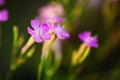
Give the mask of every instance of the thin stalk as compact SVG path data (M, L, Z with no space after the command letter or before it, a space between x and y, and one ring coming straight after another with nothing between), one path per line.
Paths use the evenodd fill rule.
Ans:
M86 44L84 42L79 48L77 56L77 59L82 56L84 51L86 48Z
M85 60L88 55L90 51L90 47L87 47L87 48L84 53L83 56L80 57L79 62L80 63L81 63Z
M30 37L27 43L23 46L21 50L21 54L19 55L24 55L28 50L34 43L33 37Z
M50 69L46 72L46 75L50 80L51 78L55 73L59 67L61 63L62 55L61 44L61 40L57 38L54 43L53 45L54 57L54 62Z
M77 52L73 52L72 57L71 66L76 66L78 62L78 59L82 56L84 51L85 51L86 47L86 44L84 43L82 44L81 44Z
M41 80L41 75L43 63L43 62L42 58L41 61L38 67L38 69L37 80Z
M48 54L52 45L52 44L56 38L56 36L57 35L53 34L51 39L44 42L42 49L42 53L40 61L41 59L41 61L39 65L38 70L37 80L41 80L41 74L44 61L45 60L48 58Z
M61 57L60 56L56 56L55 59L55 61L52 67L47 71L46 75L48 79L52 79L51 78L54 74L58 68L61 62Z
M42 53L41 58L47 58L48 56L48 52L49 54L50 49L52 46L52 45L56 38L56 36L57 35L53 34L50 40L45 41L42 48Z
M13 42L11 54L10 61L10 66L5 78L5 80L11 80L13 72L11 68L11 67L14 62L16 55L18 48L17 50L17 45L18 33L18 29L15 25L13 28Z

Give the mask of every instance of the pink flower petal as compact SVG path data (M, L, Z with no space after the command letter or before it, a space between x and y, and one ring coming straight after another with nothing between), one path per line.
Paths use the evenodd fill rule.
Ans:
M65 39L70 37L69 33L64 31L64 28L58 24L56 25L54 25L52 29L55 34L61 39Z
M60 32L62 33L57 33L57 36L61 39L65 39L70 37L69 33L65 32Z
M41 24L40 29L42 33L45 33L49 31L50 29L50 23L46 22L46 23Z
M51 34L45 34L41 36L43 37L42 38L45 40L47 40L51 38Z
M87 40L85 39L91 36L91 33L87 31L84 32L80 34L79 35L78 37L83 41Z
M35 31L28 27L27 30L30 35L35 35Z
M33 40L34 38L35 42L39 43L42 42L41 38L39 36L35 35L34 37L33 35Z
M5 4L5 0L0 0L0 6L3 6Z
M32 21L31 19L31 24L32 28L37 29L35 28L39 28L39 24L40 25L38 20L37 19L33 19Z
M98 48L98 44L97 37L95 36L90 38L92 39L86 44L89 46L91 46L95 48Z

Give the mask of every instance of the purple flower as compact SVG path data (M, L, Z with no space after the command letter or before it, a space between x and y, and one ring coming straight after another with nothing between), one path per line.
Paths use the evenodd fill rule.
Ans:
M5 0L0 0L0 6L4 5L5 4Z
M8 13L9 15L8 10L4 9L5 10L1 10L0 13L0 22L3 22L8 20Z
M47 32L49 32L50 28L49 29L50 24L46 22L47 23L43 23L40 25L38 20L34 19L35 20L31 20L31 25L33 29L32 29L28 27L27 29L28 33L32 36L36 43L37 42L39 42L37 43L42 42L51 38L51 35Z
M63 30L65 29L61 26L59 25L61 24L54 24L56 25L52 26L52 31L61 39L65 39L70 37L69 33Z
M98 41L96 36L94 36L92 37L90 32L89 31L85 31L85 32L79 34L79 37L87 46L91 47L98 48Z

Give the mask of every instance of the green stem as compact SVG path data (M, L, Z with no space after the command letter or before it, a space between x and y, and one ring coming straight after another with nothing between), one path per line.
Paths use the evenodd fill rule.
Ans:
M38 71L37 80L41 80L41 75L43 63L43 62L42 58L41 61L38 67Z
M53 45L54 57L54 62L52 66L50 68L46 73L46 75L50 80L51 78L55 73L59 67L61 63L62 56L61 43L60 39L57 38L54 43Z
M52 45L56 38L56 36L57 35L53 34L51 39L49 40L44 42L42 49L42 53L41 58L44 59L44 58L47 59L48 55L49 52Z
M17 26L13 26L13 46L16 46L18 41L18 34L19 36L18 31L18 27Z
M18 49L17 50L18 28L15 26L13 27L13 35L14 37L13 37L13 45L12 45L11 58L10 58L10 68L9 68L9 71L7 73L5 78L5 80L11 80L11 79L13 72L11 67L13 65L16 55ZM1 39L1 38L0 39ZM1 40L0 40L1 41Z
M88 55L90 51L90 47L87 47L87 48L83 54L84 55L79 58L79 62L80 64L85 60Z
M33 37L30 37L27 43L23 46L21 50L21 54L19 55L24 55L28 50L34 43Z
M38 68L38 73L37 80L41 80L41 74L44 60L47 60L48 56L48 54L52 45L52 44L56 38L56 36L57 35L53 34L51 39L45 42L44 43L42 49L41 61Z
M82 56L84 51L85 51L86 47L86 44L84 43L82 44L81 44L77 52L73 52L72 57L71 65L69 66L76 66L78 62L78 59Z
M55 59L55 61L52 67L50 67L52 68L48 70L46 74L46 75L48 78L49 79L52 77L58 68L61 62L61 57L60 56L56 56Z
M11 54L10 63L10 67L12 65L15 59L17 51L18 51L17 45L18 37L18 30L17 26L14 26L13 29L13 41Z
M11 54L10 62L10 66L13 64L16 56L17 51L17 47L15 46L13 46Z

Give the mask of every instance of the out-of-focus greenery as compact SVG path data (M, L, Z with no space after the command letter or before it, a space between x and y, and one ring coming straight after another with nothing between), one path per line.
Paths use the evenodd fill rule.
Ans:
M62 40L62 48L63 52L62 57L62 62L59 68L53 76L51 80L67 80L68 76L70 76L70 70L69 72L71 57L73 50L77 50L79 46L79 45L83 43L78 39L78 35L80 32L87 31L91 31L93 35L94 34L98 34L99 48L95 49L94 48L90 51L89 55L83 63L77 66L72 70L76 77L77 77L76 80L120 80L120 28L120 0L116 1L118 2L112 2L112 0L55 0L60 3L64 6L65 10L65 14L66 20L64 24L69 32L70 32L71 38L66 40ZM25 40L24 45L30 36L27 32L27 27L30 26L30 20L36 17L38 13L38 9L46 4L48 4L52 2L49 0L6 0L6 3L4 7L8 9L10 14L9 16L9 20L6 22L1 23L2 27L2 46L0 49L0 79L4 79L8 70L10 62L10 58L12 46L13 34L12 30L14 25L17 25L19 29L19 33L23 35L25 39L23 40ZM35 43L36 47L36 50L31 58L30 58L21 66L16 70L13 74L12 80L36 80L37 78L37 71L39 62L40 54L41 56L41 51L42 43L39 44Z

